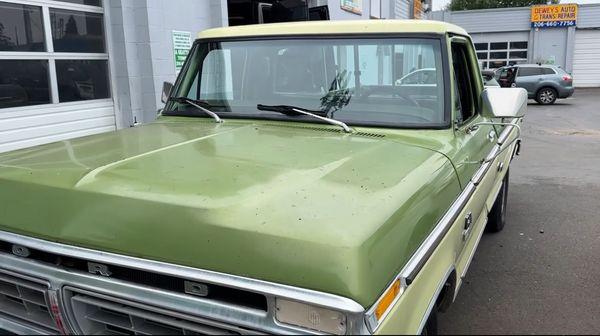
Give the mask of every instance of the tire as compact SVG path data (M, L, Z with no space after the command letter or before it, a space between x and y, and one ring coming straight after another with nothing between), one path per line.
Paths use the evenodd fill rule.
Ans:
M485 229L489 232L498 232L502 231L505 225L506 221L506 213L508 196L509 188L509 172L507 172L502 184L500 191L490 213L488 215L488 221Z
M431 312L425 325L421 333L421 335L436 335L438 334L437 313L436 309L434 308Z
M544 87L537 91L536 98L535 100L539 103L537 104L545 105L549 105L554 104L557 98L558 94L556 90L550 87Z

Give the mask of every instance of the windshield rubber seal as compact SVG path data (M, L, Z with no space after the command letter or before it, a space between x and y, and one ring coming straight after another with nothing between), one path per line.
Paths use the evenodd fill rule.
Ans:
M432 124L394 124L371 122L346 122L350 126L356 126L375 127L393 129L448 129L452 127L452 109L451 103L449 52L447 43L449 35L445 33L414 33L360 33L338 34L309 34L249 36L231 36L225 37L203 38L196 39L193 44L189 54L193 54L198 45L204 43L216 43L236 41L249 41L290 40L313 39L318 37L320 39L356 39L407 38L433 39L440 41L440 48L442 67L442 73L444 89L444 122ZM279 116L275 115L271 116L265 116L234 114L214 112L222 118L250 119L286 121L290 120L309 123L326 124L318 120L303 120L297 117ZM191 63L191 59L187 58L175 83L172 92L178 92L183 76L181 75L187 72ZM165 107L161 115L166 116L199 117L203 116L192 114L191 116L188 111L184 114L168 110L174 102L169 102Z

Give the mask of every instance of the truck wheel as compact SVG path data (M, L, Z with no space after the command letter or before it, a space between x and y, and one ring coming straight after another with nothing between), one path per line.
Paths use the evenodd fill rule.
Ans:
M557 98L557 92L554 88L546 87L539 90L536 96L536 100L539 104L543 105L547 105L554 104Z
M507 171L506 175L502 183L501 189L493 206L488 216L488 221L485 229L489 232L498 232L502 231L505 225L506 219L506 211L509 188L509 172Z
M427 321L421 333L421 335L437 335L438 333L437 316L437 312L435 308L431 311L431 312Z

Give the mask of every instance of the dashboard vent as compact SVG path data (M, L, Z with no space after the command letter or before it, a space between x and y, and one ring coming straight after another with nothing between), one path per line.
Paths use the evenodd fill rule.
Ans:
M231 335L256 334L256 332L214 321L182 314L164 309L93 293L70 288L66 290L67 297L70 302L70 311L80 329L79 332L88 335L216 335Z
M20 276L16 274L0 271L0 316L4 316L10 319L15 319L25 324L48 329L49 333L59 333L51 313L47 292L48 286Z

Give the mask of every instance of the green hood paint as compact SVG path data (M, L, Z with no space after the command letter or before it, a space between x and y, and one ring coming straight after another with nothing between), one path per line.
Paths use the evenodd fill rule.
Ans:
M359 129L387 136L374 137L332 132L336 128L323 125L268 121L228 120L219 126L204 118L161 117L155 124L52 144L0 155L0 229L58 242L254 278L341 295L355 300L366 307L370 306L405 263L459 193L460 187L451 163L439 152L451 131L427 131Z

